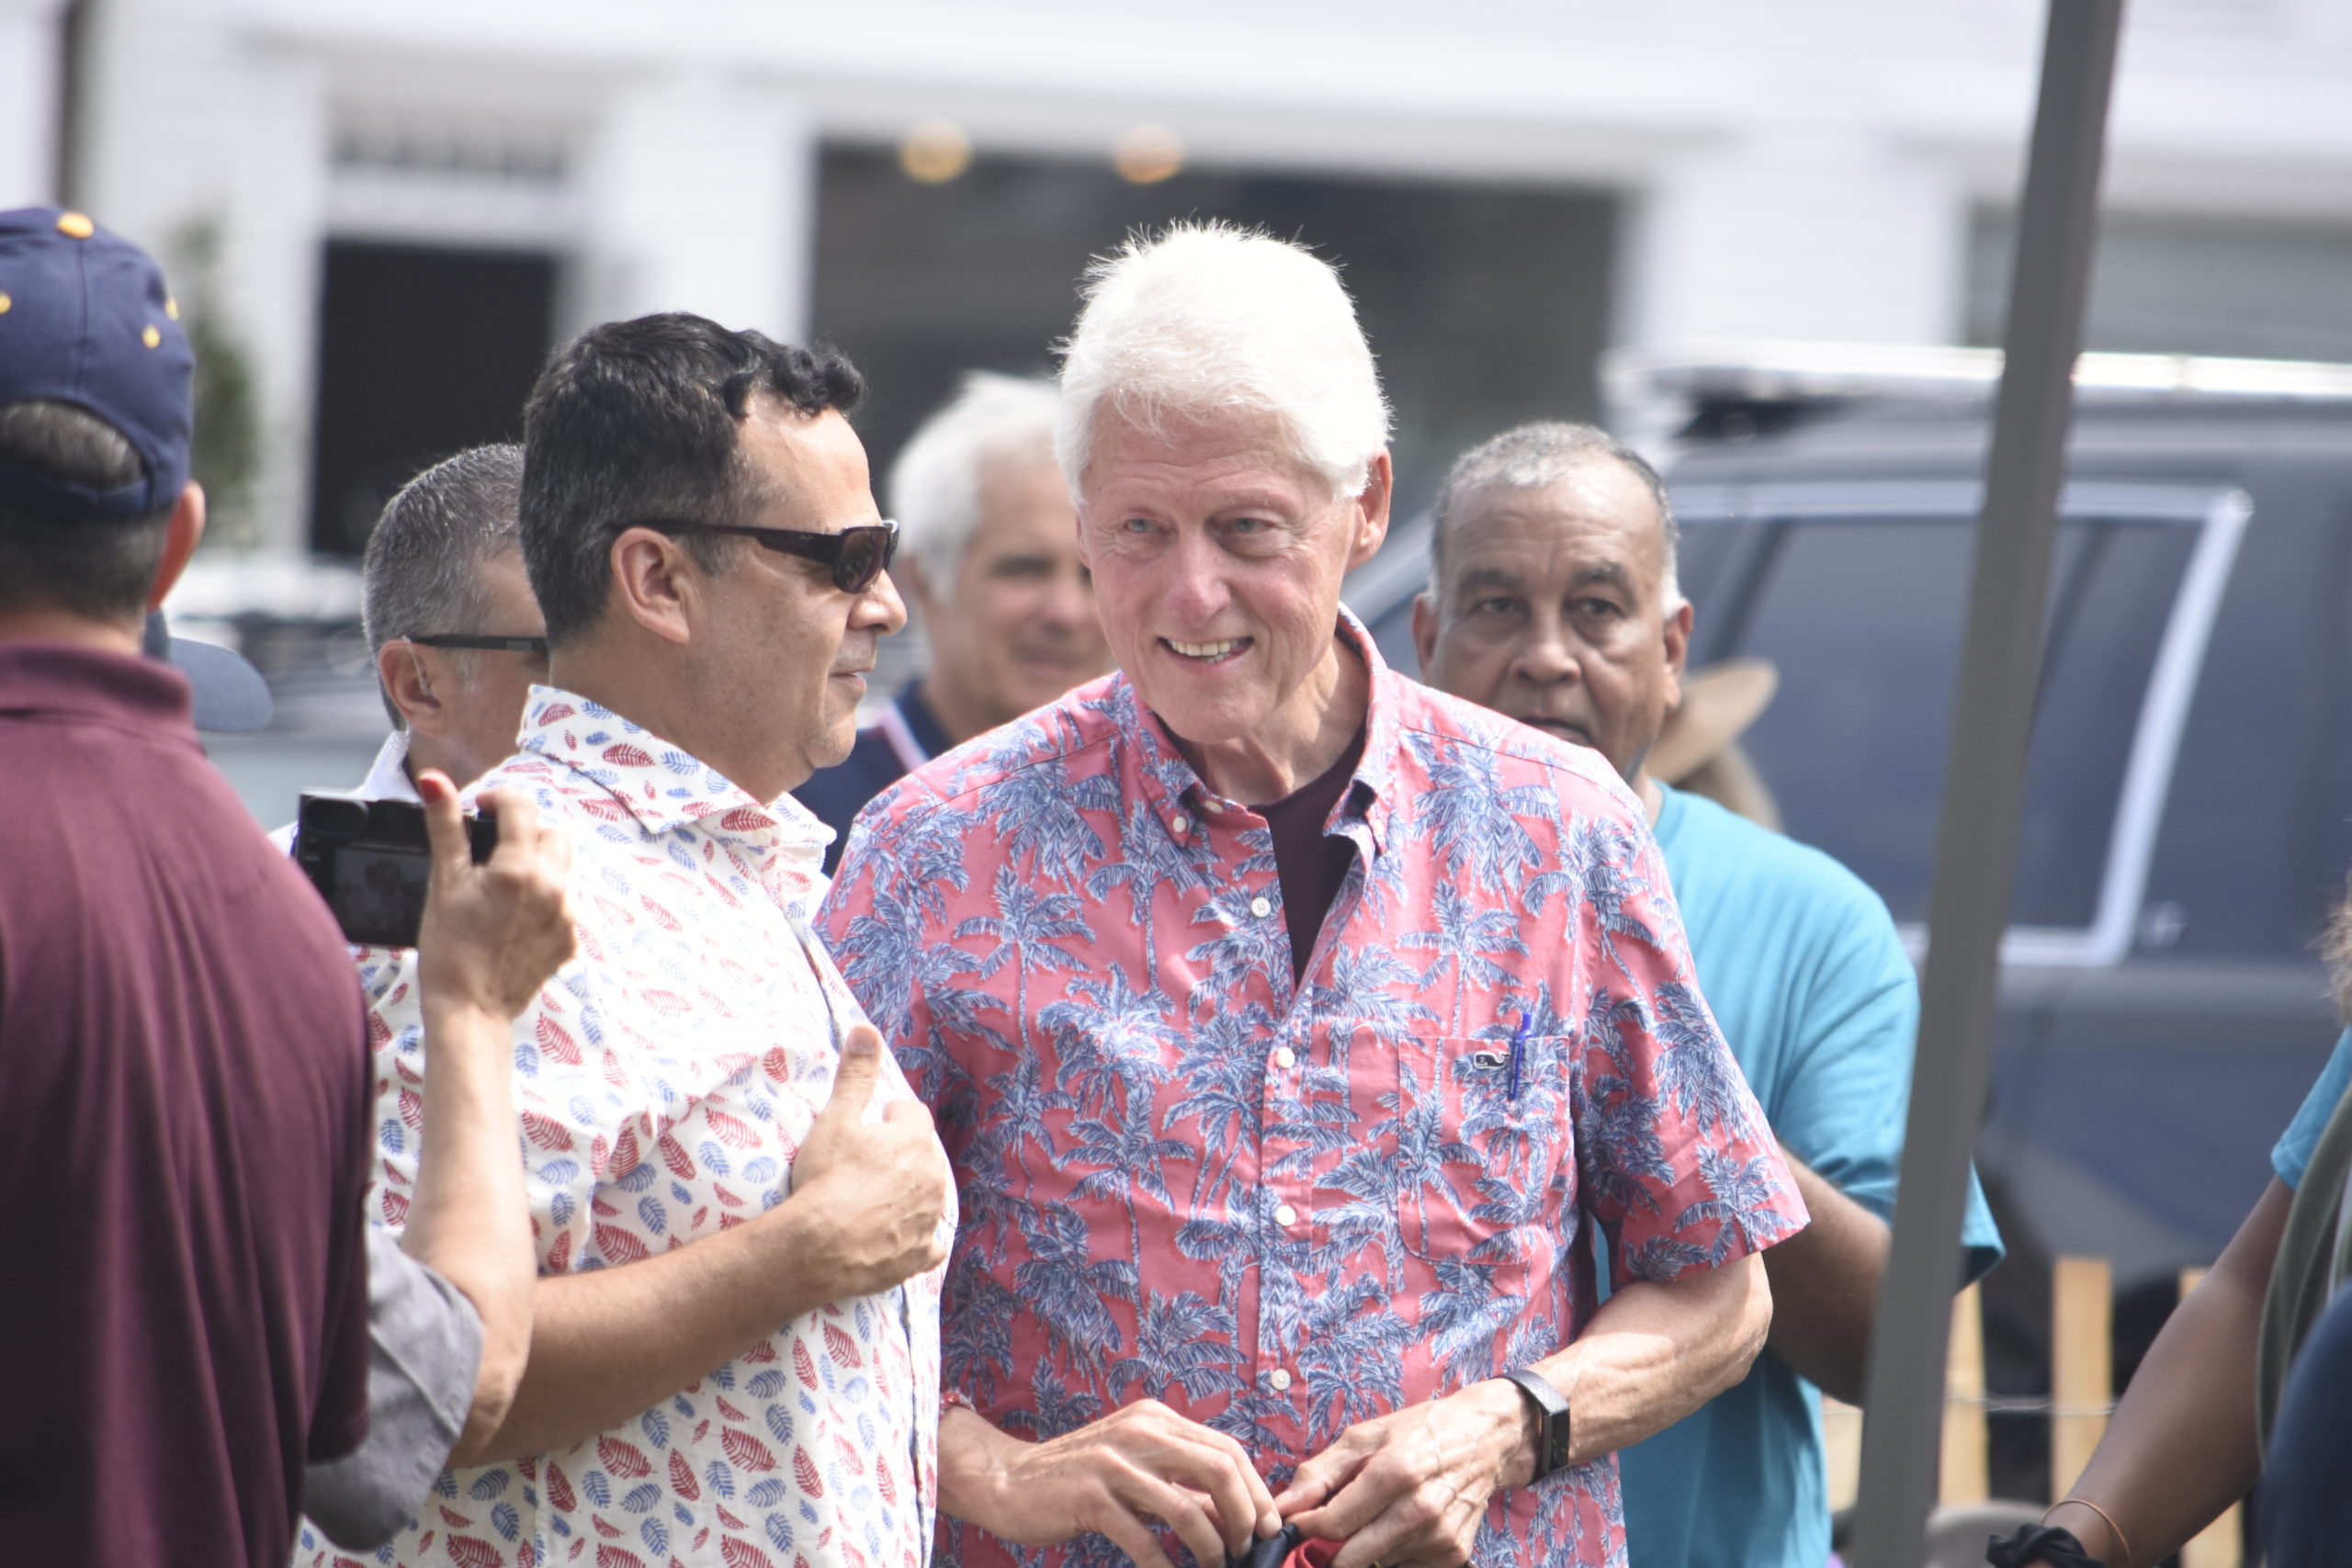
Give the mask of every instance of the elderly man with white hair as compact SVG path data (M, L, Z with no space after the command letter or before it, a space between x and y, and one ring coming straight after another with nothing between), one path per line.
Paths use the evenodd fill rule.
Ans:
M1804 1207L1702 998L1644 811L1600 757L1422 687L1387 669L1338 589L1385 535L1391 486L1387 414L1369 351L1332 269L1295 246L1219 227L1182 227L1100 265L1064 364L1059 454L1078 500L1079 539L1122 671L913 773L863 815L821 919L851 984L936 1112L964 1201L943 1325L942 1556L967 1563L1166 1565L1171 1532L1203 1565L1285 1531L1327 1568L1623 1561L1614 1451L1682 1416L1745 1373L1770 1323L1759 1251L1803 1226ZM1607 1235L1615 1290L1598 1308L1588 1226Z
M827 852L826 871L835 869L853 818L882 788L950 748L1043 705L1110 669L1110 657L1078 546L1071 501L1052 449L1060 399L1051 383L973 371L954 399L925 420L892 467L888 491L903 541L895 573L928 638L929 671L906 685L859 734L849 759L815 773L793 793L838 835Z

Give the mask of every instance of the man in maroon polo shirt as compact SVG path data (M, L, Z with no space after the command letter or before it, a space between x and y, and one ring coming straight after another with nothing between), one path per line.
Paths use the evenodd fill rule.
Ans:
M367 1429L368 1297L360 1203L371 1095L361 1009L340 936L321 902L258 832L197 744L187 680L140 653L141 625L183 569L203 528L203 494L187 477L191 357L162 277L147 256L74 213L36 208L0 214L0 1562L281 1565L288 1559L305 1463L348 1453Z

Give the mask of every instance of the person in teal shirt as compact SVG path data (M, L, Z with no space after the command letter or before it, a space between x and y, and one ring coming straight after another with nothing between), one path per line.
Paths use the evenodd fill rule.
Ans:
M2299 1190L2315 1145L2348 1087L2352 1087L2352 1031L2346 1031L2338 1040L2322 1073L2272 1151L2271 1161L2275 1174L2288 1190Z
M1892 1221L1918 1007L1915 973L1883 900L1831 856L1734 815L1711 800L1660 785L1655 830L1683 916L1701 988L1785 1150L1881 1222ZM1831 1550L1818 1389L1778 1355L1760 1356L1745 1380L1672 1427L1620 1454L1633 1568L1727 1564L1821 1568ZM1972 1170L1962 1237L1967 1279L1978 1278L2002 1258L2002 1243ZM1754 1499L1754 1513L1724 1506L1725 1497Z
M1871 1307L1888 1249L1917 1012L1917 978L1883 900L1832 858L1654 779L1645 761L1679 691L1692 612L1675 583L1672 511L1663 483L1639 457L1592 427L1544 423L1505 433L1465 454L1449 473L1435 505L1431 587L1414 605L1414 634L1426 682L1568 741L1600 750L1647 807L1690 945L1699 987L1780 1139L1813 1224L1763 1256L1776 1306L1768 1348L1745 1380L1619 1456L1631 1568L1823 1568L1831 1551L1819 1388L1858 1401L1867 1359ZM1963 1241L1969 1279L1998 1261L2001 1242L1972 1175Z

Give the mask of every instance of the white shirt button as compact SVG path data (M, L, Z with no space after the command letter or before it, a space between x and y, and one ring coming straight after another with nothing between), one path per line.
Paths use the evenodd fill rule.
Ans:
M1168 826L1172 835L1181 837L1187 832L1191 825L1190 819L1186 815L1180 813L1171 816L1168 820Z
M1273 1054L1273 1062L1277 1068L1286 1070L1293 1068L1296 1063L1296 1056L1293 1048L1286 1046L1278 1048Z
M1218 800L1212 798L1204 798L1201 803L1204 809L1211 815L1221 815L1224 808Z
M1250 907L1252 915L1261 919L1268 917L1272 913L1272 906L1270 900L1261 896L1253 898Z
M1274 1213L1274 1217L1279 1224L1287 1227L1296 1223L1297 1215L1294 1207L1286 1203L1278 1206Z
M1269 1375L1269 1383L1277 1392L1286 1392L1292 1384L1292 1377L1286 1369L1276 1369Z

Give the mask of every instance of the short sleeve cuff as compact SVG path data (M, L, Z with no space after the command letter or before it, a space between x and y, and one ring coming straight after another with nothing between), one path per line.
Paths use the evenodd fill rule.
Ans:
M2327 1064L2272 1152L2272 1168L2281 1182L2290 1189L2298 1189L2318 1140L2347 1087L2352 1087L2352 1030L2347 1030L2337 1041Z
M1611 1290L1637 1280L1668 1284L1701 1269L1720 1268L1736 1258L1761 1252L1794 1235L1810 1223L1810 1216L1791 1180L1774 1208L1754 1211L1740 1219L1726 1220L1713 1247L1698 1245L1684 1233L1663 1233L1645 1236L1621 1251L1612 1247Z

